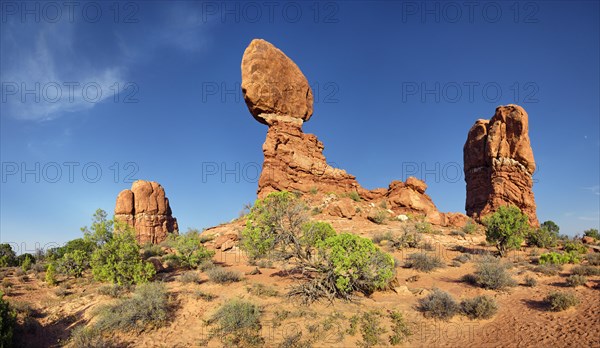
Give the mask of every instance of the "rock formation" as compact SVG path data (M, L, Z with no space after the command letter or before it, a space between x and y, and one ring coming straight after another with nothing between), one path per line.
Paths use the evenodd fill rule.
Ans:
M169 234L178 234L178 229L177 220L173 217L168 198L165 196L165 192L162 186L158 183L139 180L133 183L131 189L127 189L120 192L117 198L115 209L115 219L128 224L134 228L136 232L136 238L139 244L152 243L157 244L167 239Z
M535 170L535 164L528 134L528 115L522 107L516 105L498 106L494 116L489 120L478 119L470 130L463 149L465 181L467 185L466 206L467 215L479 220L484 216L494 212L497 208L503 205L517 205L529 218L529 222L534 226L540 226L536 214L536 206L532 189L533 181L532 176Z
M395 214L416 213L426 216L427 221L441 225L446 224L445 215L439 212L425 191L427 184L415 178L409 178L405 183L398 181L392 182L388 189L367 190L361 187L353 176L340 169L329 166L323 154L324 146L315 135L302 133L302 124L309 120L313 112L313 95L307 80L295 63L276 47L264 40L254 39L245 50L241 65L242 77L242 91L249 110L255 119L269 127L263 148L264 158L263 168L259 180L258 197L262 198L272 192L285 190L306 193L313 191L345 194L356 192L363 200L385 202L388 208ZM338 202L332 209L332 214L346 218L352 218L355 214L354 207L349 206L348 202Z

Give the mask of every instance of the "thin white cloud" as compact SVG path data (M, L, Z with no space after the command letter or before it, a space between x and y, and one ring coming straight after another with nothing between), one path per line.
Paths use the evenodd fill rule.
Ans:
M595 195L599 195L600 197L600 185L593 185L595 186L585 187L583 188L590 191Z

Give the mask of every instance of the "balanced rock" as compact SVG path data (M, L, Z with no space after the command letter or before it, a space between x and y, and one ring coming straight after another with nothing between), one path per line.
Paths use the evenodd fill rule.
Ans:
M309 119L313 112L313 96L308 82L296 64L282 52L266 41L257 39L252 41L244 53L242 60L242 88L247 106L255 119L269 127L263 147L264 159L263 167L258 184L258 198L263 198L272 192L285 190L303 193L315 192L340 194L340 198L350 193L359 195L362 200L369 202L385 202L394 215L416 213L423 216L432 223L442 225L446 224L445 215L439 212L429 197L425 193L427 186L424 182L415 178L408 178L406 183L395 181L386 189L367 190L361 187L354 177L343 170L329 166L323 153L324 146L315 135L302 133L303 122ZM358 213L350 200L346 199L334 204L326 210L331 215L351 219Z
M133 183L131 189L127 189L120 192L117 198L115 209L115 219L128 224L134 228L136 232L136 238L139 244L152 243L157 244L167 239L169 234L178 234L178 229L177 220L173 217L168 198L165 195L164 188L158 183L139 180Z
M267 122L260 114L270 114L285 115L304 121L308 121L313 113L313 94L306 78L296 64L281 51L267 41L260 39L254 39L246 49L243 56L241 65L242 77L241 87L245 101L252 115L260 122L266 124Z
M535 170L535 163L528 133L528 116L524 109L517 105L499 106L491 120L477 120L470 130L463 149L465 180L467 185L466 202L465 206L467 215L479 221L485 216L496 211L501 205L514 205L518 207L527 215L532 226L539 226L536 211L536 206L532 189L533 183L532 176Z

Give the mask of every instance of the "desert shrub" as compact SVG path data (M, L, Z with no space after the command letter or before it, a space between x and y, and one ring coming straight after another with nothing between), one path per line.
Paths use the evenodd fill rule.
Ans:
M477 285L484 288L495 290L499 290L516 285L516 281L508 274L507 270L508 264L502 264L499 259L487 256L477 262L475 271L472 280Z
M63 298L71 294L71 291L64 286L59 286L61 287L57 287L54 291L55 296L60 297L58 298Z
M261 297L275 297L279 295L279 292L275 288L268 286L265 285L261 283L255 283L250 286L247 286L246 289L250 294Z
M214 234L206 233L201 232L199 236L200 243L205 243L213 240L216 238Z
M204 300L208 302L212 301L218 297L218 296L213 294L204 292L200 290L196 290L193 294L196 299L200 299Z
M328 279L335 283L335 293L344 297L353 291L357 291L369 294L376 290L385 288L394 276L394 262L392 257L378 249L369 239L347 233L343 233L329 238L318 244L320 253L324 260L321 266L323 271L328 273Z
M466 234L472 234L476 233L478 229L478 225L475 223L471 221L468 221L462 229L462 233L463 232Z
M302 224L302 234L300 240L303 246L315 247L317 243L321 242L328 238L336 235L336 233L332 226L328 223L319 221L312 221Z
M216 267L216 266L212 260L205 260L198 265L198 270L205 272Z
M115 233L111 240L107 242L93 252L91 261L92 273L95 279L101 281L108 281L121 285L138 284L148 282L155 275L156 271L152 264L142 260L139 250L139 246L130 227L126 225L121 225L122 231Z
M519 208L515 206L501 206L496 212L484 218L484 224L486 228L486 240L495 244L502 257L504 256L507 250L515 249L519 248L524 238L528 233L530 228L527 215L521 212Z
M85 270L89 267L89 257L87 253L81 250L76 250L74 251L65 253L59 262L59 267L62 273L76 278L80 278L83 274Z
M184 234L170 237L169 245L173 247L176 251L176 255L171 255L169 256L178 259L178 264L189 269L194 269L198 267L200 263L210 259L214 256L215 252L207 249L200 241L199 234L201 233L195 229L191 229Z
M488 319L495 315L498 310L498 306L496 302L493 298L484 295L469 299L463 300L460 305L462 313L471 319Z
M308 221L307 208L303 202L290 192L284 191L270 193L266 198L257 200L247 217L246 225L242 233L241 247L245 250L249 259L257 259L267 257L276 249L284 250L290 245L294 245L299 246L302 235L302 226ZM305 249L297 247L293 252L300 253ZM301 254L296 256L302 257L304 255Z
M577 305L579 301L575 296L575 295L569 292L553 292L544 298L544 302L546 303L550 310L555 311L562 311Z
M159 244L147 243L141 247L142 255L143 259L147 259L154 256L160 256L164 255L164 252Z
M361 319L360 331L362 337L362 341L358 342L361 347L372 347L380 344L384 341L379 336L387 331L381 327L380 320L380 314L376 311L370 311L368 312L364 312Z
M117 342L114 341L113 338L103 336L101 331L93 327L78 326L71 332L70 341L73 347L82 348L108 348L117 346Z
M261 326L260 322L261 312L260 308L256 305L250 302L238 299L235 299L222 305L208 321L209 325L215 324L217 326L211 332L211 336L216 336L220 337L225 345L232 346L259 346L263 344L264 340L260 335Z
M597 240L599 240L600 238L600 234L598 230L599 229L589 229L584 231L584 236L595 238Z
M569 253L577 255L580 254L586 254L588 250L586 246L580 241L566 241L564 244L563 248L565 252L565 253Z
M140 332L148 328L155 328L163 326L168 322L169 316L169 312L168 294L165 285L161 283L148 283L139 285L131 298L124 299L115 304L102 307L98 312L98 320L95 326L103 331L115 330Z
M32 259L33 257L29 255L31 254L26 254L24 259L21 265L22 270L25 272L29 271L32 267L32 263L33 263Z
M197 272L193 271L189 271L184 273L178 277L178 280L183 283L200 283L201 281L199 276Z
M120 298L131 290L131 287L117 284L107 284L109 285L104 285L98 288L97 290L98 294L108 296L114 298Z
M397 345L405 341L412 333L407 322L406 321L403 316L401 312L393 311L389 311L389 318L391 319L392 327L391 326L392 333L389 337L389 343L392 345Z
M387 219L388 214L386 211L382 210L378 210L376 213L372 214L371 214L367 217L369 221L370 221L376 224L384 224Z
M415 223L414 226L417 232L422 233L432 233L433 231L431 223L424 221L419 221Z
M3 299L4 293L0 291L0 347L8 347L12 346L12 341L13 337L14 327L16 323L16 314L7 301Z
M282 341L278 346L278 348L311 348L312 346L309 341L303 341L302 338L303 333L299 331L293 333L284 335Z
M372 239L373 243L378 244L385 240L387 241L391 241L394 240L394 237L391 231L388 231L384 233L378 233L372 236L374 237L370 238Z
M466 234L462 231L458 231L454 230L450 232L450 235L455 236L465 237Z
M533 268L533 272L540 273L546 276L553 276L558 274L562 269L562 265L558 264L554 264L546 263L547 264L539 265Z
M544 221L539 228L530 230L526 237L527 243L531 246L535 246L543 248L547 248L555 246L558 240L559 231L559 227L555 223L551 221Z
M445 320L449 320L459 312L459 306L451 295L436 288L427 296L419 301L419 310L423 312L426 317Z
M537 279L529 275L527 275L524 279L524 285L528 287L535 287L537 284Z
M352 191L347 194L347 195L349 198L356 202L360 202L361 200L361 198L357 191Z
M11 245L7 243L2 243L4 244L0 244L0 267L9 267L14 266L17 264L15 252L12 249Z
M454 260L455 260L463 264L471 260L471 256L470 255L465 253L461 253L461 254L455 257Z
M587 255L586 256L586 260L587 260L589 265L598 266L600 266L600 253L591 253Z
M405 264L406 267L415 269L422 272L430 272L438 268L444 267L444 264L438 256L434 255L430 255L426 253L414 253L409 255L407 260Z
M422 249L428 251L433 251L437 248L435 246L432 242L426 241L428 242L424 242L421 246Z
M420 245L422 238L421 234L417 232L410 231L405 229L402 235L390 239L390 246L395 249L410 248L416 248Z
M571 271L573 274L587 276L596 276L600 275L600 268L588 265L581 265L574 267Z
M56 275L56 268L53 263L49 263L46 270L45 277L45 282L49 285L53 286L57 284Z
M571 251L571 252L560 253L554 252L544 253L540 255L538 262L540 265L549 264L557 264L576 263L580 262L579 257L578 259L578 254Z
M584 276L575 274L570 276L566 279L566 285L570 287L584 286L588 279Z
M242 274L236 271L226 269L222 267L216 267L207 271L207 274L210 280L216 283L221 284L226 284L234 282L239 282L242 278Z

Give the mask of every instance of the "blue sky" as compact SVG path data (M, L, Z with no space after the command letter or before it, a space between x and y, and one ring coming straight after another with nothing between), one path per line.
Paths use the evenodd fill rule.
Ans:
M534 187L539 219L557 221L563 233L574 235L588 228L598 228L600 204L599 6L597 1L503 2L349 2L198 2L194 1L112 2L77 2L73 9L61 3L1 1L0 59L2 94L0 125L2 174L1 188L0 241L14 243L21 252L61 243L80 236L79 228L88 224L97 207L112 213L117 193L131 185L131 179L155 180L164 186L181 229L209 227L237 217L245 203L254 202L267 127L252 119L239 90L241 56L253 37L271 41L297 63L312 85L315 96L315 113L303 130L317 135L324 144L328 162L353 174L367 188L386 187L390 181L413 175L424 179L429 186L427 191L441 211L464 211L465 185L462 173L462 149L468 130L477 118L491 118L496 106L517 102L529 113L531 142L538 167Z

